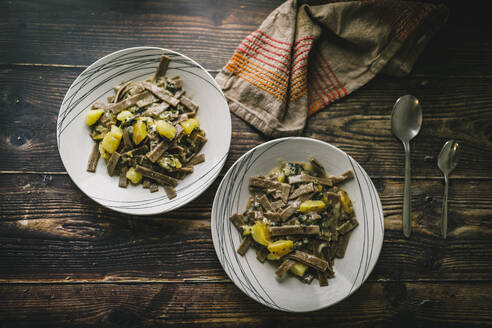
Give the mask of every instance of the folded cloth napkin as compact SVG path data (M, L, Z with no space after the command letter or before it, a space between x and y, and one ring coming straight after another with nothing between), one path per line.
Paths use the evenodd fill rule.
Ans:
M309 116L362 86L380 72L395 76L403 76L409 73L417 58L435 32L446 20L448 12L446 6L427 3L381 0L331 2L323 5L309 5L296 0L289 0L272 12L257 30L248 35L237 48L232 57L216 78L228 101L231 111L251 124L266 135L274 137L301 134Z

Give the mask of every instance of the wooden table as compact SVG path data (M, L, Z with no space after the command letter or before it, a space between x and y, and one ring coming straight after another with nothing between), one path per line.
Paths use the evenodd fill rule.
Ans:
M422 55L410 76L401 79L379 76L364 87L311 118L304 134L336 145L354 157L371 176L381 197L385 216L385 238L382 252L375 269L365 284L352 296L331 308L311 314L286 314L266 308L248 298L225 275L214 252L210 229L210 212L214 194L224 173L240 155L267 139L236 117L232 116L233 129L231 152L221 176L204 194L190 204L168 214L142 218L117 214L96 204L75 187L60 161L55 138L55 124L62 99L69 86L82 70L101 56L122 48L145 45L174 49L195 59L214 74L230 57L236 45L283 1L196 0L166 1L77 1L1 1L0 9L0 327L50 326L78 327L92 325L100 327L182 326L299 327L315 326L388 327L490 326L492 319L492 51L490 20L486 11L458 1L449 2L451 13L448 23ZM424 113L423 129L412 145L413 234L409 240L402 237L401 226L404 154L401 144L391 134L389 121L392 105L398 97L407 93L415 94L422 102ZM462 150L459 166L451 176L449 206L449 238L441 240L439 226L443 181L436 164L436 157L444 141L452 138L460 142Z

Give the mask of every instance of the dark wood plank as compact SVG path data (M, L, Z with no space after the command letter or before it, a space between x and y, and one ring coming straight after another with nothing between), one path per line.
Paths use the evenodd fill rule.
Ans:
M219 180L215 182L205 193L187 206L167 214L141 218L119 214L101 207L79 192L67 175L8 175L0 176L0 257L2 261L0 268L0 281L63 281L67 276L73 281L92 281L135 280L150 281L196 279L227 279L217 260L212 243L210 229L210 209ZM403 179L374 179L382 200L385 217L385 239L382 254L370 280L454 280L458 279L490 280L492 276L492 198L490 191L491 180L471 182L467 180L452 180L450 187L449 212L449 238L445 241L440 238L439 220L442 195L442 180L416 180L413 184L413 232L411 240L406 240L401 233Z
M25 62L67 64L89 64L105 54L124 48L138 46L158 46L175 50L190 56L210 69L218 69L232 53L237 44L250 32L256 29L271 11L283 1L234 1L220 0L196 1L188 0L176 2L168 1L114 1L110 2L88 1L81 4L77 2L51 0L40 3L33 1L15 1L5 4L9 13L5 20L0 20L0 30L4 36L0 41L0 63Z
M411 93L420 98L424 109L424 121L421 133L412 143L413 176L441 176L436 164L436 157L445 140L453 138L462 144L460 163L453 175L464 177L492 177L492 112L489 105L492 101L492 79L450 78L411 78L399 79L379 77L353 94L310 118L304 135L327 141L346 151L358 161L371 176L403 176L403 148L400 142L392 136L390 128L390 116L393 103L402 94ZM68 87L80 72L81 68L24 67L2 66L0 70L0 113L3 118L0 122L4 134L0 141L0 151L10 155L0 157L0 171L64 172L57 150L55 133L58 108ZM247 150L267 140L233 114L233 139L230 156L226 165L228 167Z
M6 19L0 20L0 30L3 36L0 40L0 63L35 63L88 65L106 54L124 48L143 45L164 47L179 51L197 60L208 69L220 69L231 56L235 48L248 33L255 30L272 10L283 2L279 0L269 1L208 0L204 1L183 0L178 3L167 1L113 1L109 3L98 1L75 2L51 0L42 2L28 1L11 1L4 4ZM478 4L471 6L464 1L444 1L452 9L448 23L437 35L416 65L414 73L428 75L453 75L482 76L492 70L492 44L484 41L484 35L490 35L491 27L482 23L488 21L487 10Z
M161 327L223 327L227 326L242 327L326 327L327 323L332 327L443 327L488 327L492 318L492 297L490 293L491 283L366 283L352 296L338 304L313 314L295 313L286 313L269 309L248 298L233 283L204 283L140 284L135 285L107 284L10 285L0 285L0 316L3 328L12 327L39 325L80 327L90 325L101 327Z

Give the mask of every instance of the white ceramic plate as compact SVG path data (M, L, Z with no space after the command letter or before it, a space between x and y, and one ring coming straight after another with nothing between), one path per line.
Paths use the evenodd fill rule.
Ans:
M376 190L370 178L355 160L339 149L327 143L309 138L292 137L274 140L255 147L242 156L229 170L222 181L215 196L212 212L211 230L215 249L221 264L231 280L245 293L253 299L271 308L292 312L300 312L313 311L330 306L346 298L361 286L374 268L382 247L384 231L384 221L381 203ZM329 286L319 287L317 279L310 285L306 285L293 277L288 277L280 282L275 278L273 265L266 262L262 264L256 258L255 252L251 248L243 258L236 251L241 241L240 234L228 218L234 213L242 213L245 209L248 196L249 176L268 173L280 160L305 161L314 155L325 167L329 174L339 175L348 170L353 170L356 178L342 185L352 200L359 226L353 231L344 259L335 259L335 278L329 280Z
M83 71L72 84L67 93L60 108L57 125L57 140L59 152L65 168L76 185L87 195L99 204L119 212L138 215L149 215L171 211L191 201L204 191L218 175L226 160L229 150L231 135L231 119L226 99L212 76L195 61L179 53L166 49L150 47L139 47L121 50L108 55L100 59ZM87 161L93 145L85 119L85 113L95 101L106 102L106 98L113 93L112 88L124 81L145 79L153 74L163 53L172 58L167 74L169 76L180 75L183 81L183 87L199 106L198 115L201 126L205 131L208 141L202 150L205 154L206 161L194 167L194 172L179 182L177 189L177 197L169 201L161 186L158 193L150 193L140 185L136 186L130 185L125 189L118 187L118 177L110 177L107 173L104 160L100 159L95 173L86 172Z

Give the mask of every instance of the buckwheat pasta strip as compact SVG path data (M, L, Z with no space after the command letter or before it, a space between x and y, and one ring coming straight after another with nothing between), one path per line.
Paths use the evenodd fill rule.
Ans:
M94 145L89 158L88 163L87 171L90 172L95 172L96 170L97 164L100 157L99 148L99 144L96 142Z

